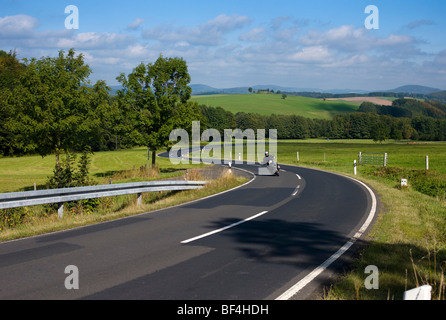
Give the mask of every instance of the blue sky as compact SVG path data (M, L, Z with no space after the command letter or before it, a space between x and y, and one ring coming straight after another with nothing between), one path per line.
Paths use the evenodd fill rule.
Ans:
M104 79L110 85L117 85L115 78L122 72L128 73L141 62L154 62L159 55L183 57L188 64L193 84L201 83L220 88L274 84L301 88L382 90L409 84L423 85L446 89L446 24L443 17L446 10L446 0L407 1L395 0L319 0L313 1L289 0L267 1L237 0L142 1L64 0L0 0L0 50L16 50L20 58L55 56L59 51L74 47L78 53L82 53L93 71L90 80ZM65 29L65 19L69 16L64 12L67 5L75 5L79 10L79 30ZM368 5L375 5L379 10L379 29L368 30L363 23L369 15L363 12Z

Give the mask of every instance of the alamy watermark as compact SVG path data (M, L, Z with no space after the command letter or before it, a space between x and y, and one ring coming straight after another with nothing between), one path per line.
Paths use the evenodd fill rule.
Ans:
M79 29L79 10L77 6L73 5L69 5L65 7L65 14L69 14L65 19L65 28L68 29Z
M365 19L364 24L365 28L370 30L373 29L379 29L379 10L377 6L373 5L368 5L365 9L364 13L370 15Z
M268 129L268 151L266 148L266 129L257 129L256 133L253 129L247 129L243 131L240 129L224 129L223 138L218 130L214 129L207 129L200 133L200 121L194 121L192 124L191 140L189 133L183 129L176 129L171 132L169 138L170 141L179 141L169 150L169 158L172 164L198 164L202 162L210 164L231 164L235 158L235 164L242 164L244 161L244 142L246 138L246 164L256 164L256 158L260 161L264 156L266 150L272 155L277 155L277 129ZM201 147L201 142L210 142L202 148Z
M369 274L371 275L367 276L364 282L365 288L370 290L371 289L375 289L375 290L379 289L379 271L377 266L373 265L368 265L365 269L364 273Z
M78 290L79 288L79 270L77 266L73 265L69 265L65 267L64 273L69 275L65 278L64 285L67 290Z

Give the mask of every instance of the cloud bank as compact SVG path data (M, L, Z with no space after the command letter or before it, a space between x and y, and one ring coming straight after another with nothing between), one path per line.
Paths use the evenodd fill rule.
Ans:
M426 85L437 86L441 83L446 83L446 50L427 52L421 48L425 42L409 34L399 33L385 34L366 29L362 26L344 25L330 27L322 27L307 20L298 20L288 16L281 16L268 21L257 22L250 16L220 14L207 21L186 26L171 24L151 25L141 17L127 22L123 31L118 33L60 29L56 30L40 30L41 23L33 16L21 15L0 16L0 49L7 50L16 49L20 57L38 57L46 55L55 56L58 50L73 48L82 53L94 71L94 78L106 80L109 84L114 85L116 76L121 72L130 72L139 62L153 62L159 55L183 57L188 63L193 83L204 83L218 87L233 86L248 86L267 83L300 87L315 87L325 89L342 87L373 90L386 89L411 82ZM405 26L410 30L435 24L431 21L419 20Z

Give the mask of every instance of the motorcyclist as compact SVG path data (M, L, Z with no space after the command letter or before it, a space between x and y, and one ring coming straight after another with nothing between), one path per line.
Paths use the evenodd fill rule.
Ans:
M264 156L262 164L266 166L269 166L273 161L273 157L269 155L269 153L267 150L265 153L265 158Z
M262 162L262 166L271 167L274 172L275 175L279 175L280 167L275 161L275 157L273 155L269 155L269 153L267 150L265 153L265 157L264 157Z

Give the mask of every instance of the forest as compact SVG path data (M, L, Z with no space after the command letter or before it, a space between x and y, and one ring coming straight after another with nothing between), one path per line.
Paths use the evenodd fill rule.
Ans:
M312 119L294 115L283 115L277 114L267 115L239 112L234 114L219 107L211 107L200 105L199 107L207 125L220 130L224 128L257 129L277 129L279 139L296 139L317 138L340 139L372 139L378 143L388 139L403 140L444 141L446 137L446 119L444 109L446 105L436 102L435 107L428 103L409 99L399 99L394 101L393 107L380 106L367 102L362 103L357 112L337 115L331 120Z

